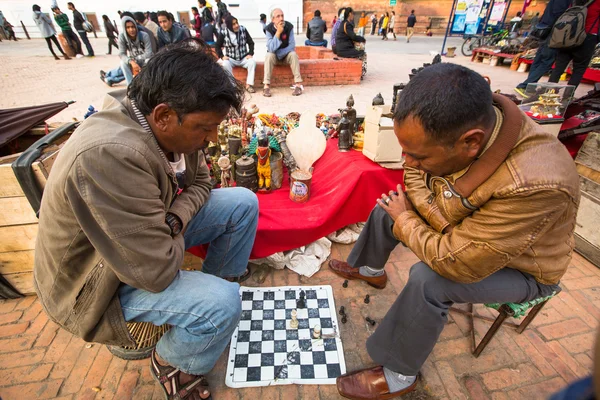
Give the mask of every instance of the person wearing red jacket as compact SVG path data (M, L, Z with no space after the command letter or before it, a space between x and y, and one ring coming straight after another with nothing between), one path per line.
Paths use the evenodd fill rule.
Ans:
M573 63L573 69L568 84L577 87L580 83L593 55L595 47L598 43L598 34L600 30L600 0L596 0L587 7L587 15L585 24L586 38L581 45L573 48L564 49L560 49L557 54L554 68L548 81L558 83L567 66L572 59Z

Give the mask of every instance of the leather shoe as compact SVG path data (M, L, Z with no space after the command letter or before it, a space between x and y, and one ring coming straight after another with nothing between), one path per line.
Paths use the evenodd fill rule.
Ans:
M383 400L401 396L413 391L416 387L419 379L418 375L414 383L408 387L400 391L390 393L389 389L382 366L378 366L357 371L340 376L336 380L336 384L339 394L344 397L349 399L364 400Z
M367 282L369 285L378 289L382 289L386 287L387 281L388 280L386 271L382 275L373 277L365 276L361 275L358 268L354 268L347 263L339 260L331 259L329 262L329 267L338 275L350 280L358 279Z

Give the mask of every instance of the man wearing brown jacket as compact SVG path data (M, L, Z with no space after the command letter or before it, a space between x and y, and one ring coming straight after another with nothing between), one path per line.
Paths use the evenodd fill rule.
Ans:
M422 260L411 268L408 282L366 345L370 356L380 366L350 373L338 378L337 386L341 396L353 399L385 399L402 395L415 389L418 372L432 350L447 321L448 308L454 303L473 303L522 302L549 295L560 290L558 284L569 264L573 248L573 233L579 200L578 176L573 161L564 147L556 138L545 133L505 97L492 94L488 85L480 75L462 66L444 63L425 68L403 90L394 114L394 130L406 156L405 194L401 187L381 197L346 262L331 259L329 268L346 279L359 279L379 289L386 287L387 279L384 266L392 250L402 242Z
M63 328L86 341L117 345L135 346L125 321L172 325L158 342L151 361L152 374L169 398L196 399L209 397L208 385L203 375L209 372L227 345L241 315L238 281L245 273L257 226L258 208L256 197L251 191L242 188L212 189L202 148L209 142L217 140L217 127L231 109L241 107L244 92L217 63L210 49L203 49L198 41L190 39L157 54L133 80L127 90L108 94L102 110L83 122L61 150L45 188L40 211L39 231L35 252L34 283L41 303L49 317ZM203 243L211 244L201 271L181 271L185 249Z

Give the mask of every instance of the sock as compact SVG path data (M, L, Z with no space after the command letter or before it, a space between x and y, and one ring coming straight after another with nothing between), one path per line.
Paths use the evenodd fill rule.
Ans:
M384 271L383 269L375 269L367 266L363 266L359 268L359 274L368 277L375 277L383 275Z
M408 387L413 384L416 379L416 376L406 376L390 370L384 366L384 374L389 387L390 393L398 392Z

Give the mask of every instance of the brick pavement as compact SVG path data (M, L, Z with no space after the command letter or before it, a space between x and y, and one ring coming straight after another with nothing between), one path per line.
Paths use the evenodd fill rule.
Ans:
M512 328L503 327L477 360L471 355L467 320L464 316L452 314L433 352L422 369L423 380L416 391L405 399L542 399L573 381L592 372L592 348L600 314L600 270L576 254L562 282L563 292L549 302L527 330L519 336ZM150 376L148 360L126 361L115 358L103 345L90 345L60 329L44 315L35 295L18 300L0 301L0 397L5 400L38 399L162 399L162 393ZM270 272L262 286L332 284L337 306L345 306L349 316L348 323L341 326L348 371L372 365L364 344L374 329L363 321L367 315L379 321L405 284L410 267L418 258L411 252L399 245L386 266L391 282L383 291L376 290L361 282L351 281L347 289L342 289L341 282L325 265L310 280L287 270ZM209 376L215 399L340 399L334 386L277 386L236 390L224 386L227 349ZM333 244L332 257L345 259L352 246ZM477 320L475 326L478 341L489 327L489 323ZM477 305L478 312L492 316L492 312ZM365 294L371 294L371 304L363 304ZM250 279L248 285L260 286Z

